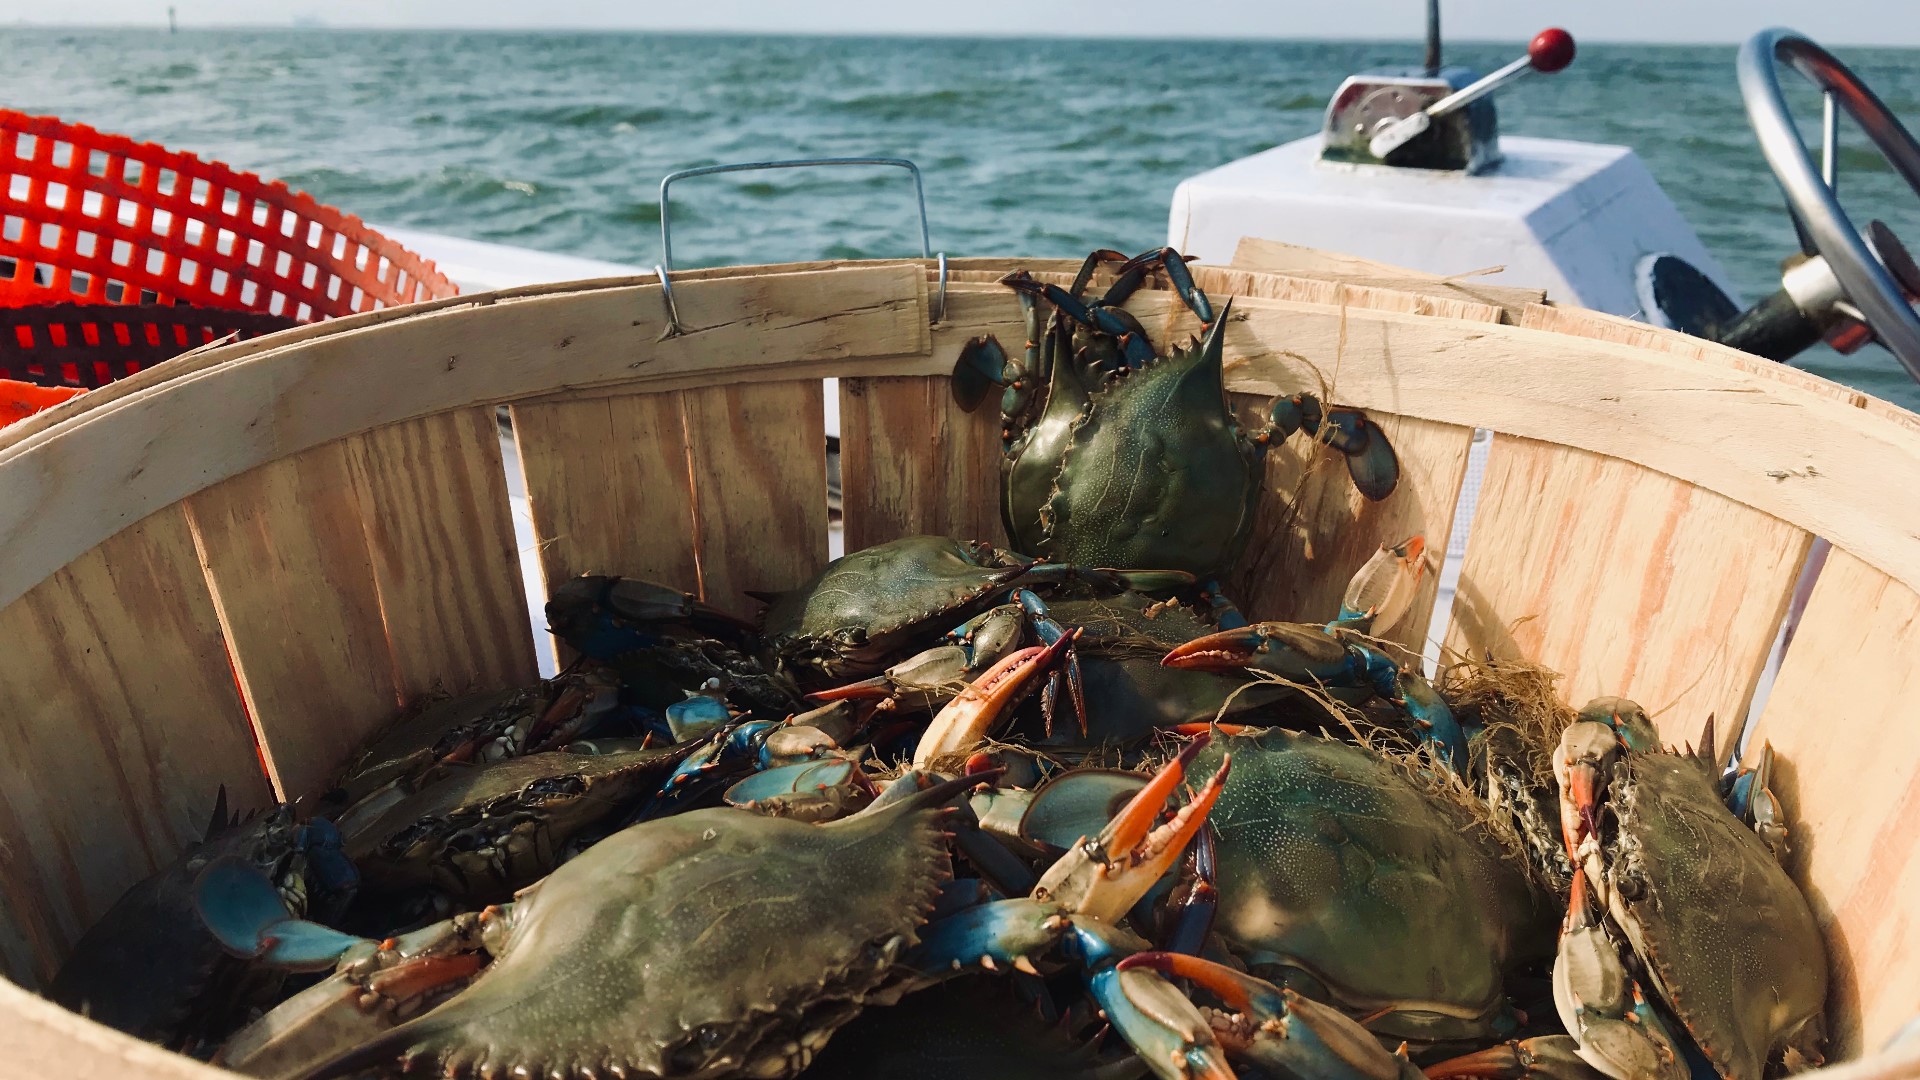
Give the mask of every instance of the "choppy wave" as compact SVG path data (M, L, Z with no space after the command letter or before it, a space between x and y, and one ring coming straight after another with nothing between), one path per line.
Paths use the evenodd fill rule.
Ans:
M910 156L924 168L934 244L954 255L1074 256L1097 246L1137 250L1162 242L1170 193L1182 177L1316 130L1329 94L1353 70L1416 61L1413 42L1227 42L853 39L696 35L184 31L178 34L4 28L0 98L13 107L71 118L279 176L367 219L645 265L658 260L657 179L673 169L725 161L836 155ZM1519 85L1500 100L1503 131L1633 145L1749 299L1776 288L1779 260L1798 247L1775 185L1754 145L1734 82L1733 47L1585 46L1567 73ZM829 257L889 256L919 249L910 187L890 169L709 177L674 190L687 265ZM1849 137L1841 152L1842 197L1859 221L1880 216L1920 243L1920 204L1862 139ZM1914 128L1920 112L1920 51L1844 48L1839 51ZM1807 366L1913 406L1920 394L1878 349L1849 358L1822 351ZM1450 46L1448 61L1488 70L1519 52L1519 43ZM1818 99L1796 89L1792 98L1813 141Z

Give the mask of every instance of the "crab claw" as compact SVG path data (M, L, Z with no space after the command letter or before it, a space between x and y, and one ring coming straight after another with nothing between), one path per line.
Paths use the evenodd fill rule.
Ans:
M1511 1041L1429 1066L1424 1072L1428 1080L1455 1080L1459 1078L1482 1078L1486 1080L1602 1080L1604 1075L1585 1062L1578 1054L1578 1042L1570 1036L1558 1035Z
M974 412L987 397L990 387L1005 385L1006 377L1007 357L1002 346L992 335L972 338L965 343L955 364L951 385L954 399L964 412Z
M941 756L965 752L978 745L997 722L1042 681L1044 674L1058 661L1078 636L1077 629L1047 647L1029 647L1009 655L991 667L937 713L917 745L913 761L914 767L922 769Z
M1355 663L1345 645L1316 625L1279 622L1262 622L1206 635L1173 648L1161 661L1164 666L1184 669L1226 672L1254 668L1297 680L1344 681L1350 674Z
M1328 409L1318 437L1345 456L1350 476L1356 488L1367 500L1378 501L1388 498L1397 485L1400 470L1397 457L1385 433L1377 423L1358 410L1336 407Z
M1158 829L1154 825L1181 782L1193 758L1211 740L1199 736L1153 777L1093 840L1083 838L1047 870L1033 890L1033 899L1055 904L1068 911L1111 922L1118 920L1166 873L1200 829L1222 789L1232 761L1229 755L1205 787Z
M204 924L221 946L237 956L263 961L291 971L319 971L333 967L343 955L359 947L370 947L376 943L291 916L272 881L252 863L234 856L223 856L210 862L195 881L192 900Z
M1386 634L1409 610L1417 594L1426 569L1426 544L1423 536L1416 534L1395 545L1383 544L1352 578L1343 596L1337 622L1378 635Z
M900 963L930 978L979 969L998 970L1004 965L1031 974L1038 974L1031 958L1046 954L1071 929L1071 919L1054 907L1024 897L976 906L931 923L921 931L919 943Z
M1569 855L1577 866L1584 857L1584 849L1592 845L1598 826L1598 810L1606 778L1621 749L1613 727L1605 723L1584 719L1568 725L1551 761L1560 792L1559 804L1563 838Z
M1123 974L1150 971L1189 980L1223 1002L1233 1014L1216 1021L1216 1031L1229 1052L1247 1059L1274 1075L1319 1077L1328 1080L1420 1080L1421 1074L1406 1057L1388 1052L1360 1022L1335 1009L1226 966L1197 957L1166 952L1145 952L1126 958L1117 966Z
M1128 968L1124 961L1121 966L1098 973L1090 981L1090 989L1109 1021L1153 1073L1164 1080L1234 1080L1235 1075L1207 1017L1173 985L1148 968Z

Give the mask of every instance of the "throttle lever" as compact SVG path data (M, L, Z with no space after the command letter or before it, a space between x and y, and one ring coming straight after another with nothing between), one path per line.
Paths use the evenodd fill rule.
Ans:
M1384 161L1388 155L1430 128L1434 120L1452 113L1530 73L1549 74L1563 69L1571 63L1575 54L1575 42L1566 30L1550 27L1536 35L1529 44L1527 54L1483 78L1436 101L1425 109L1396 120L1384 121L1369 141L1369 150L1375 159Z

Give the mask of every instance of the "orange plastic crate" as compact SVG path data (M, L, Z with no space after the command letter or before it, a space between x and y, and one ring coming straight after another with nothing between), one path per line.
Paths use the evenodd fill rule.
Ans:
M230 333L246 337L296 324L451 295L458 290L431 262L373 231L357 218L274 182L181 152L53 119L0 109L0 310L0 348L0 377L48 385L93 387Z

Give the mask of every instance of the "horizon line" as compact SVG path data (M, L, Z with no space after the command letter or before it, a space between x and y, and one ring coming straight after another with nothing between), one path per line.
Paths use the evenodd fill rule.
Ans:
M267 23L198 23L182 28L187 31L275 31L306 32L564 34L642 34L694 36L1029 41L1161 41L1239 43L1286 43L1421 44L1419 36L1317 35L1225 37L1200 33L1105 34L1045 33L1006 34L976 31L906 30L833 30L713 28L674 27L666 28L595 24L532 27L440 25L380 25L291 21ZM165 22L116 22L84 23L41 22L22 19L0 25L1 29L71 31L102 30L152 30L170 33ZM1706 40L1657 40L1582 36L1580 44L1670 47L1738 47L1746 38ZM1820 43L1841 48L1920 49L1920 41L1889 43L1828 39ZM1527 38L1449 37L1445 42L1469 45L1507 45Z

